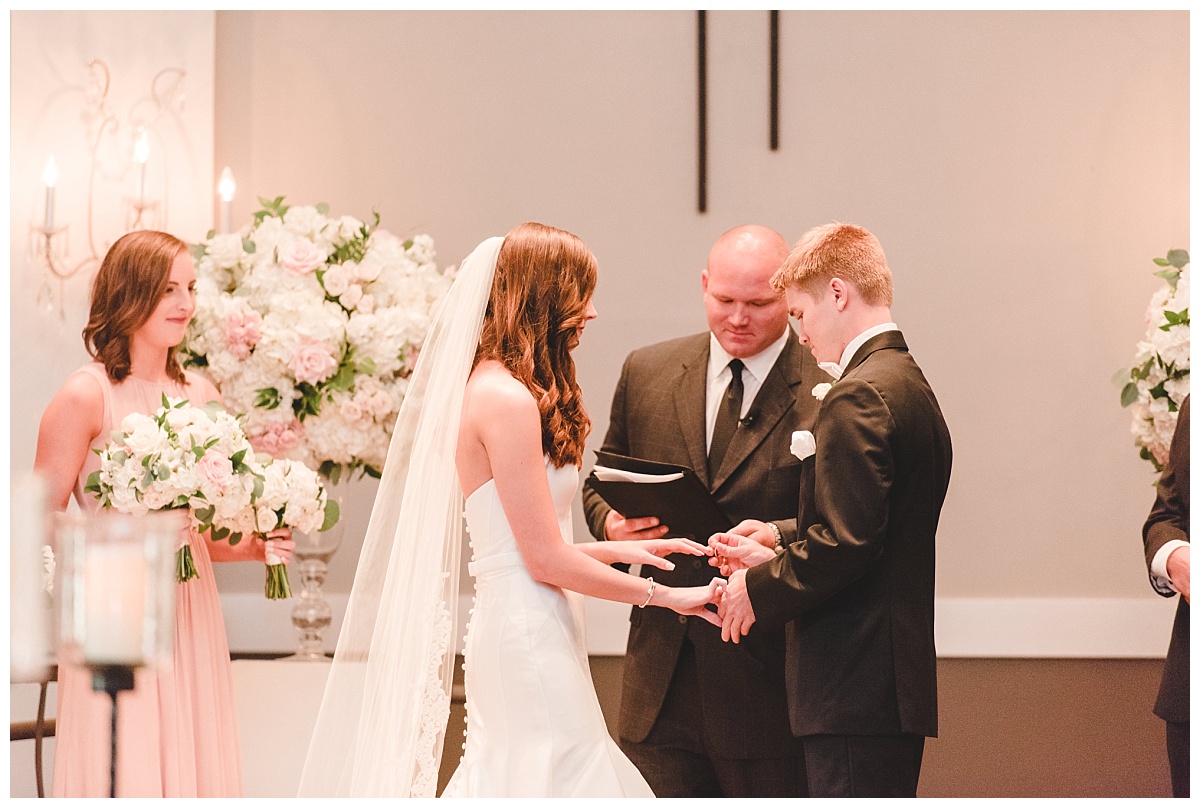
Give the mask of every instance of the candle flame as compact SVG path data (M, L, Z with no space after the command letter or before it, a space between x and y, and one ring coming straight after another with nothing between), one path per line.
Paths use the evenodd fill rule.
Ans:
M148 136L146 131L143 127L139 127L137 136L134 146L134 160L138 163L143 165L147 162L149 154L149 149Z
M236 189L236 185L231 171L229 167L225 167L221 174L218 186L218 191L222 200L226 202L231 202L234 196Z
M58 177L58 171L55 159L52 154L48 160L44 169L42 177L44 184L47 188L51 188L55 187Z

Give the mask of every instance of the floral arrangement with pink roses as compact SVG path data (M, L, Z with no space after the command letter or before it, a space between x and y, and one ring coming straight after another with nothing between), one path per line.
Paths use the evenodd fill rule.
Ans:
M184 345L186 365L200 368L219 386L227 408L245 415L247 436L255 450L305 463L335 483L350 471L378 477L386 456L393 424L435 309L451 284L452 276L436 269L432 238L421 234L404 241L380 228L378 213L370 225L349 216L330 217L327 206L289 206L281 198L260 200L262 208L241 232L209 235L192 249L197 271L197 310Z

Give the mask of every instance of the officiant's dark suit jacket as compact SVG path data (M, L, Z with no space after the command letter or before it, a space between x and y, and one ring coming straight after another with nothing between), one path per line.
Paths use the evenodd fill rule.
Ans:
M800 534L777 559L747 570L746 585L757 620L749 635L788 624L787 675L792 729L796 735L937 735L934 605L935 534L951 473L951 439L936 398L897 330L869 338L851 358L843 374L823 400L814 431L817 452L803 463Z
M1143 529L1146 565L1149 569L1155 555L1169 540L1190 541L1190 395L1181 405L1170 449L1169 460L1158 482L1156 498ZM1186 600L1180 596L1154 713L1172 724L1190 722L1190 607ZM1176 762L1172 760L1172 773L1176 795L1180 795L1179 772L1175 772ZM1160 595L1173 596L1174 591L1153 587ZM1173 758L1179 753L1174 749L1169 749ZM1169 747L1174 740L1169 733L1168 741Z
M706 332L642 348L628 355L615 391L604 450L645 459L688 466L705 482L733 525L748 517L778 523L786 541L795 537L800 463L790 452L792 431L812 428L818 403L811 394L813 386L830 380L789 328L787 344L748 410L749 424L738 428L713 479L707 473L705 402L710 334ZM784 640L782 631L764 632L749 644L722 643L720 629L696 617L683 617L663 607L633 608L625 662L619 734L633 743L645 740L661 710L685 636L694 645L701 688L689 697L703 701L704 717L720 716L720 724L706 727L706 743L711 753L740 759L794 756L799 747L789 731L783 678ZM704 585L719 572L703 558L676 554L674 571L644 568L641 573L670 586ZM591 534L603 539L605 518L611 509L585 482L582 499ZM708 536L695 536L696 541L707 543Z

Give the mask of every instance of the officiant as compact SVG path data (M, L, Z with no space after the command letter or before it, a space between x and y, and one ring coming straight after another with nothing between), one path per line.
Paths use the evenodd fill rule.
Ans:
M603 451L692 468L740 534L773 548L794 538L801 462L788 451L793 431L812 429L818 406L812 388L830 380L789 327L786 303L768 282L790 251L782 235L764 226L744 225L725 232L713 245L700 278L709 331L637 349L626 358L614 395ZM807 795L802 749L790 731L784 681L784 632L757 635L750 644L722 643L720 629L702 620L654 607L632 610L617 740L659 797L778 797ZM582 500L591 533L600 540L645 539L677 534L653 517L624 519L585 482ZM642 570L669 585L701 585L719 573L703 561L679 556L674 571Z

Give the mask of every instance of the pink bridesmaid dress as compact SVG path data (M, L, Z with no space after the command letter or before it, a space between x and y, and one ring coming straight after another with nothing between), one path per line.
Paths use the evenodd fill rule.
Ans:
M177 586L173 664L170 668L137 670L134 689L118 695L118 748L117 797L237 797L242 795L240 760L228 644L206 539L194 534L190 545L199 577ZM56 797L106 797L109 792L111 703L106 693L93 692L91 673L87 669L59 664L56 739L52 794ZM104 392L104 425L92 448L101 448L128 413L153 413L161 404L162 395L190 398L195 405L204 405L197 378L189 375L188 384L150 382L130 376L117 385L111 382L102 364L94 362L77 371L97 378ZM77 502L86 512L98 508L98 499L82 490L89 474L99 466L99 457L90 452L73 491Z

